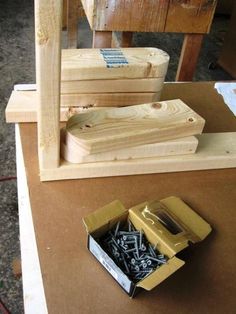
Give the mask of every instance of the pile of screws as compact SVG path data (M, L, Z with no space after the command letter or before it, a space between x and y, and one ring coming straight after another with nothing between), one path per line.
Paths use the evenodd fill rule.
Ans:
M159 253L147 240L143 232L142 231L137 231L128 219L128 225L120 227L120 222L118 222L114 229L109 231L101 238L99 242L103 248L116 263L123 271L133 282L137 282L143 279L163 264L167 263L167 258L162 254Z

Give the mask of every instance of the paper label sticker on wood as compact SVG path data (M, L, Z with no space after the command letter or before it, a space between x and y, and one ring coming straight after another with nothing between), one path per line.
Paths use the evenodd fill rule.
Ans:
M74 143L80 147L81 154L85 155L146 144L159 142L193 135L201 133L205 124L205 120L180 100L173 100L126 107L101 110L94 112L84 113L71 117L68 121L66 126L65 143Z
M155 48L131 48L111 49L68 49L62 50L62 60L61 77L62 81L79 80L117 79L149 78L153 77L157 77L161 78L165 77L167 71L169 60L169 55L162 50Z

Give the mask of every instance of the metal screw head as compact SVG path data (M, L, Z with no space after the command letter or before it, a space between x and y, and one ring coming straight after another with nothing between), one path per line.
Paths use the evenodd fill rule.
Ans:
M140 251L146 251L147 248L146 247L144 244L142 244L140 249L142 250Z

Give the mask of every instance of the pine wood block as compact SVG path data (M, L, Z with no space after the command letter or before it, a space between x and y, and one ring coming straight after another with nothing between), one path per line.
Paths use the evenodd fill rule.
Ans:
M73 116L67 121L66 128L65 143L70 142L74 142L80 147L82 155L85 155L119 149L169 140L193 135L201 133L206 121L185 104L180 99L167 101L119 108L100 110L95 112L85 113Z
M118 49L68 49L62 50L61 81L82 80L115 79L151 78L157 77L161 78L165 77L167 71L169 60L168 54L161 50L156 48L123 48Z
M76 164L69 163L61 159L61 166L57 169L41 169L41 180L46 181L66 179L73 179L99 177L103 177L129 175L155 173L162 173L188 171L198 170L215 169L232 168L236 167L236 144L235 142L236 132L226 132L224 133L213 133L197 135L199 142L198 148L196 154L170 156L164 157L143 158L139 159L117 161Z
M161 93L160 92L156 93L127 93L93 94L65 94L61 95L60 121L66 121L74 114L82 112L86 112L89 110L97 109L105 107L111 107L133 105L150 102L159 101ZM10 123L33 122L37 122L37 96L36 91L12 91L12 92L5 111L6 122Z
M61 81L61 94L82 93L127 93L132 92L130 93L151 92L159 92L162 90L164 82L164 77L162 78L135 79L128 79L98 80L94 80L72 81Z
M37 99L38 113L37 117L38 121L38 151L40 168L57 168L59 165L60 139L60 129L59 125L60 115L60 79L61 57L61 49L60 45L61 41L61 31L63 4L62 0L57 1L49 0L35 0L35 36L36 58L36 71Z
M196 149L197 149L198 141L196 137L192 136L180 139L172 140L164 142L137 146L119 150L115 150L107 152L82 156L79 147L74 143L67 143L67 145L64 143L65 129L61 129L61 155L63 159L69 162L74 163L86 163L108 161L124 160L128 160L140 158L145 158L166 156L175 155L182 155L195 153Z
M161 91L153 93L152 92L124 93L111 93L77 94L61 94L61 105L66 107L70 106L77 107L120 107L131 105L135 105L139 104L152 102L159 101L161 96Z

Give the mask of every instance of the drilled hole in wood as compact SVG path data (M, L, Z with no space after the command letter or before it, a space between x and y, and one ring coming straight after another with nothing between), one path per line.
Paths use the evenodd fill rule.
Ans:
M156 109L160 109L162 105L159 103L153 103L152 106L152 108Z
M189 123L190 122L194 122L194 120L191 116L190 118L188 118Z
M87 128L91 128L93 126L89 124L86 124L85 127Z

